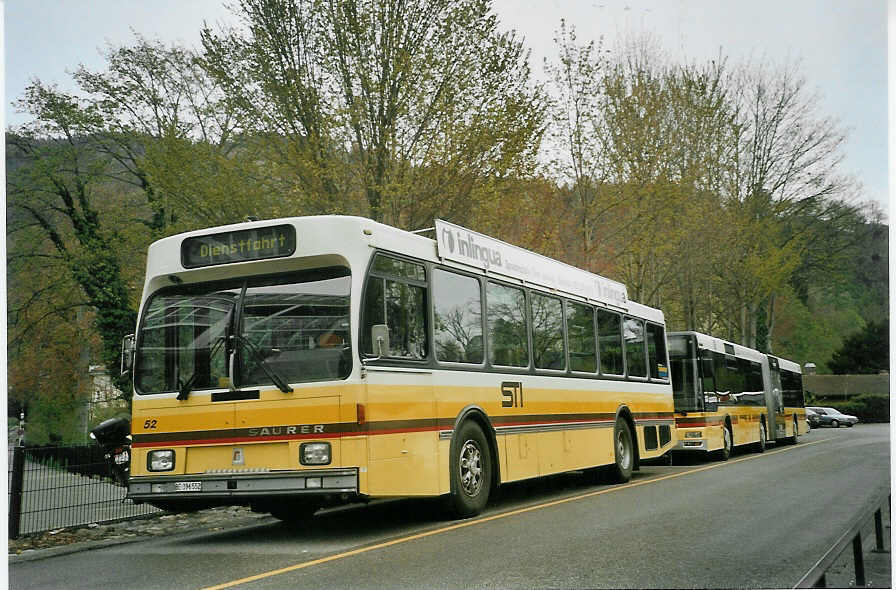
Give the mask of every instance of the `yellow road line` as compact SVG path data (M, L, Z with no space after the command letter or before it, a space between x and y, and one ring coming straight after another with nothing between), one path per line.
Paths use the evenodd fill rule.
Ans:
M730 461L704 466L699 468L621 485L555 500L481 518L466 521L424 532L411 535L297 564L205 588L202 590L218 590L252 582L365 553L448 532L566 503L632 488L709 470L790 450L795 447L778 449L761 454L755 454ZM801 443L795 449L830 441L835 439L826 439L817 441Z

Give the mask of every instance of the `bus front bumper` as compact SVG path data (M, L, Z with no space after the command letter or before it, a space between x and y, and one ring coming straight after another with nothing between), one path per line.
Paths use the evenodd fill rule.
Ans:
M161 500L186 500L242 498L248 499L272 496L321 495L340 493L358 493L358 472L356 468L340 469L265 472L220 472L189 475L165 476L161 475L130 477L127 498L139 502Z

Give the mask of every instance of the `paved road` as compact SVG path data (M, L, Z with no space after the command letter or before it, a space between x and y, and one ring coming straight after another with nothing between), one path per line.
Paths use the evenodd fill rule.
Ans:
M405 588L760 587L791 587L846 528L853 516L874 494L889 487L889 425L863 425L855 428L815 430L798 444L757 454L736 454L726 463L692 461L684 465L644 467L627 486L593 485L571 474L531 483L507 486L501 499L478 519L456 522L441 520L434 502L398 501L318 515L314 530L294 530L272 520L251 527L214 534L191 534L130 544L34 562L10 564L10 588L94 588L99 585L127 588L203 588L234 583L241 588L331 587L348 588Z

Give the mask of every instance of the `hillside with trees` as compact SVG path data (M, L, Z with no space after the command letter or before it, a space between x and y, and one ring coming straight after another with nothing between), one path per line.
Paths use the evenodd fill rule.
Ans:
M32 121L6 133L9 404L11 415L23 408L77 406L89 397L88 366L117 367L121 337L134 331L148 243L182 231L258 218L320 214L358 214L409 230L429 227L439 217L625 283L632 299L664 310L670 330L695 329L832 372L844 355L836 352L853 336L874 330L888 316L887 229L882 213L864 202L860 183L840 172L846 135L838 122L820 110L820 101L793 63L731 63L722 55L708 63L672 63L646 38L616 48L579 40L574 27L558 22L555 56L544 63L547 83L537 82L524 41L500 24L488 0L393 1L241 0L232 7L240 23L232 29L205 28L200 49L164 45L137 35L131 45L107 48L103 71L74 70L77 96L36 80L17 101ZM67 440L84 435L65 425L46 429Z

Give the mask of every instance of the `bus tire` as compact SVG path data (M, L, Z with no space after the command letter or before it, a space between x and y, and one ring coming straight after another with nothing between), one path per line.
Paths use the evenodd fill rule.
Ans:
M479 514L487 505L492 483L492 465L490 448L481 427L474 420L466 420L456 433L450 457L450 470L451 492L447 499L449 513L456 518L467 518Z
M610 478L613 483L625 483L630 480L633 468L635 452L631 430L627 422L622 417L617 417L614 427L613 441L615 461L610 470Z
M730 428L727 424L723 428L723 445L722 449L717 450L715 456L716 460L725 461L729 460L733 445L733 437Z
M766 427L764 421L760 421L759 430L759 440L756 444L756 450L760 453L764 453L766 449L766 444L767 440L766 435Z

